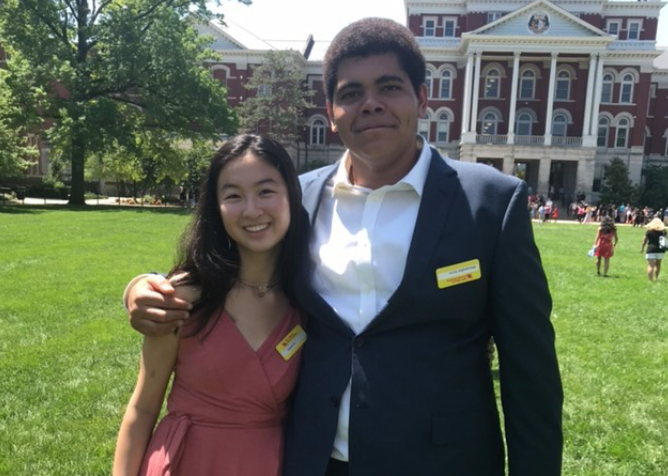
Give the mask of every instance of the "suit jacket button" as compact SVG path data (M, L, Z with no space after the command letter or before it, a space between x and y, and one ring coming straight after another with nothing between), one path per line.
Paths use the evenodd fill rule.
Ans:
M364 346L364 339L360 337L356 337L354 341L354 344L356 348L360 348Z

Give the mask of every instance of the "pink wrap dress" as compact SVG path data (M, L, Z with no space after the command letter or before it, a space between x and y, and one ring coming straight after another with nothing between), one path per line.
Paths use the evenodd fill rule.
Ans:
M149 443L140 472L143 476L280 476L282 463L283 427L288 399L296 383L301 355L301 348L286 361L275 347L300 323L300 313L291 307L285 316L258 350L253 351L225 310L207 334L182 339L178 353L174 379L167 403L168 413L157 426Z

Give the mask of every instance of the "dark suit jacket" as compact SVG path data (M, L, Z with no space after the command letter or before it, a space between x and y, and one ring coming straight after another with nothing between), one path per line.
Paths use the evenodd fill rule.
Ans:
M334 441L341 395L352 377L349 439L351 476L500 476L504 474L504 449L507 449L510 476L556 476L560 474L562 443L561 415L562 391L554 346L554 333L550 321L551 299L527 212L527 185L488 166L443 159L434 149L403 278L394 295L364 332L356 336L309 284L309 277L304 272L297 287L298 299L310 317L302 369L286 431L284 476L321 476L325 471ZM480 260L482 278L443 289L437 286L436 269L474 259ZM336 165L306 174L302 179L305 206L314 221L325 181L336 170ZM504 446L486 349L490 336L494 337L498 350L506 442Z

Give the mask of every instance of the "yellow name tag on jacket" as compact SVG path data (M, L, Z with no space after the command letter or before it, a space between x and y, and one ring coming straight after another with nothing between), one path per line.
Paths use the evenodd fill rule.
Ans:
M283 358L286 361L290 359L305 343L307 336L301 325L296 325L276 347L276 349Z
M438 287L442 289L480 279L481 277L481 273L480 264L478 259L474 259L468 261L440 268L436 270L436 275Z

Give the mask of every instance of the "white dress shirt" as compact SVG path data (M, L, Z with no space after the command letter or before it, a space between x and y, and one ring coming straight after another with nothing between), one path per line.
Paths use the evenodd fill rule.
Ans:
M422 143L422 150L416 163L407 175L395 184L384 186L376 190L353 185L349 179L349 159L346 151L335 175L327 181L314 225L311 253L316 264L313 285L317 291L356 335L361 333L386 304L399 285L403 275L431 157L431 152L425 139L418 135L418 144ZM337 432L332 453L333 458L344 461L349 460L348 437L351 386L350 381L341 399Z

